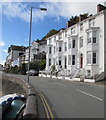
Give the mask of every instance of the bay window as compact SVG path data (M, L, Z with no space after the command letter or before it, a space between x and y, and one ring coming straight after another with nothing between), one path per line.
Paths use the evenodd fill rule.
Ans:
M68 55L68 64L71 65L71 55Z
M93 64L96 64L96 52L93 52L93 53L92 57L94 58L92 58Z
M91 32L87 32L87 44L91 43L91 41L92 35L91 37Z
M87 51L87 64L96 64L97 62L97 54L98 53L94 52L89 51L88 53Z
M83 37L80 37L80 48L83 47Z
M87 64L91 64L91 52L87 52Z
M96 43L96 31L93 31L93 43Z

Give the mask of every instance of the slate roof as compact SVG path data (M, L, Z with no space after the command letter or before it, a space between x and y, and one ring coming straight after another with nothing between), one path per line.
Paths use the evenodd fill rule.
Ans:
M24 46L20 46L12 45L8 48L8 52L10 52L12 50L21 51L25 51L26 47Z

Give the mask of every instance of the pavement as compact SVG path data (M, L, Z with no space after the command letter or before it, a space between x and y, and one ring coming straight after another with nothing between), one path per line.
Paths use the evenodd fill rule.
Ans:
M29 81L35 88L35 89L37 88L42 91L48 102L54 115L54 118L104 118L104 87L103 83L95 83L97 84L92 83L76 82L63 80L48 78L39 77L35 76L30 76L30 81ZM27 76L23 75L15 75L15 77L17 77L27 80Z

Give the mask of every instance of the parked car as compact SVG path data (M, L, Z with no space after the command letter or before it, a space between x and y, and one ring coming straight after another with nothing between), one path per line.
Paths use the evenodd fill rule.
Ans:
M39 71L35 70L30 69L32 70L29 71L29 75L32 76L38 76L39 75ZM28 74L28 71L25 73Z
M13 120L18 120L18 118L21 119L21 117L20 112L21 114L25 107L25 97L26 96L22 95L16 93L14 94L10 94L0 97L0 108L2 108L2 116L1 115L0 113L0 119L2 117L2 120L7 120L11 118Z

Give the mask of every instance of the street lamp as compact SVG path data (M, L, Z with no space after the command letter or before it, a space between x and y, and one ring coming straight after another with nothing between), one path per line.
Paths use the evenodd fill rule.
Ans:
M29 76L30 64L30 50L31 44L30 46L31 42L31 38L32 26L32 9L35 8L33 9L38 9L43 11L47 11L47 9L45 8L41 8L31 7L30 10L30 25L29 38L29 51L28 64L28 73L27 80L29 84Z

